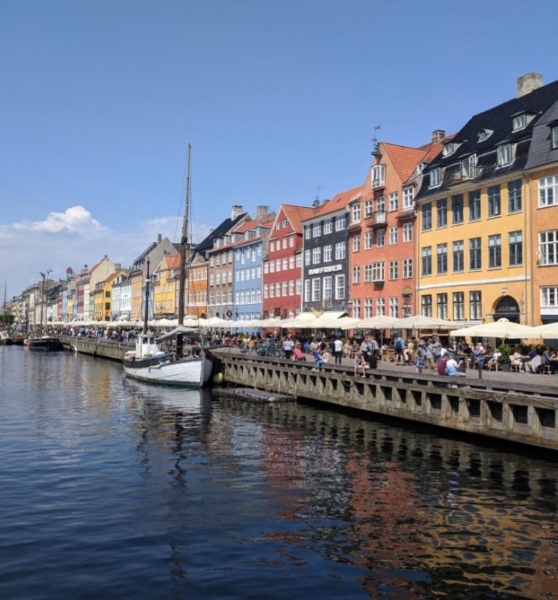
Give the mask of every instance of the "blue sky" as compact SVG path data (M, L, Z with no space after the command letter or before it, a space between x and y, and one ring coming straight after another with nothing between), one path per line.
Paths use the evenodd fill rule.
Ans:
M309 205L317 195L322 199L365 182L375 125L380 140L411 146L428 143L433 129L458 130L472 115L515 96L517 77L532 70L543 74L545 84L558 79L555 24L558 16L558 3L541 0L440 1L310 0L1 0L0 5L0 59L1 63L0 126L2 149L0 164L0 281L7 281L8 296L18 294L48 269L62 278L68 265L77 270L97 262L105 254L126 267L160 233L178 241L183 205L187 143L192 143L192 237L199 238L229 215L231 205L239 204L253 214L259 204L276 210L282 202Z

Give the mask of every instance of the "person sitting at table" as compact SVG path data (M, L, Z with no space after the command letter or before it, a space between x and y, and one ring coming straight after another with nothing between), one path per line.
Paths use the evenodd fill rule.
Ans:
M517 366L520 373L525 371L525 367L522 355L520 354L519 349L516 349L512 356L511 357L511 364Z
M548 347L545 347L545 348L541 357L541 367L543 367L547 365L551 366L551 358L550 351Z
M498 363L500 358L502 354L500 351L496 350L493 353L491 358L489 358L486 364L486 368L489 370L493 367L498 370Z
M532 359L539 353L537 353L537 349L535 345L533 345L532 344L531 349L528 354L528 356L531 360Z
M476 345L472 352L472 355L475 361L475 366L482 368L484 367L485 357L485 352L484 348L480 342L476 344Z
M465 376L465 373L459 369L460 365L452 354L446 361L446 372L448 376Z

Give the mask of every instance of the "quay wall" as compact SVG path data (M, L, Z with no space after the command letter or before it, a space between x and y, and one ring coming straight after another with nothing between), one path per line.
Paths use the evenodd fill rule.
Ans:
M107 340L70 336L60 336L60 339L65 349L76 352L93 356L122 361L125 353L135 349L134 343L118 342Z
M223 376L224 383L251 387L321 402L327 404L444 428L470 434L481 435L501 440L554 450L558 450L558 430L557 425L558 395L554 377L532 375L523 382L486 380L468 378L451 378L434 375L414 373L410 370L384 368L370 371L368 378L355 377L350 367L327 368L319 372L312 371L312 362L295 363L289 360L246 355L225 349L210 349L210 353Z

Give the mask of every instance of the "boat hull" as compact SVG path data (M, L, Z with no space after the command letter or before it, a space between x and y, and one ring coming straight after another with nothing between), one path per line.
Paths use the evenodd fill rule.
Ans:
M187 357L181 360L173 361L169 355L165 355L138 360L130 359L123 361L123 368L127 376L146 382L172 386L199 387L203 384L204 360L197 357Z
M61 342L58 338L48 337L42 338L32 338L28 339L26 345L29 350L34 351L50 352L59 351L63 351L63 346Z

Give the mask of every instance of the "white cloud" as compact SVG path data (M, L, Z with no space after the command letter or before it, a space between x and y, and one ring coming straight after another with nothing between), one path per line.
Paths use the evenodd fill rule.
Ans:
M97 221L88 210L81 206L74 206L62 212L50 212L43 221L24 221L11 224L0 224L0 283L7 282L8 298L18 295L32 283L39 281L41 271L52 270L51 277L65 279L67 266L77 272L85 265L91 267L106 255L126 269L160 234L176 243L180 238L182 223L175 217L163 217L140 223L128 223L125 231L117 231ZM209 226L200 225L195 227L192 242L201 241L209 232Z

